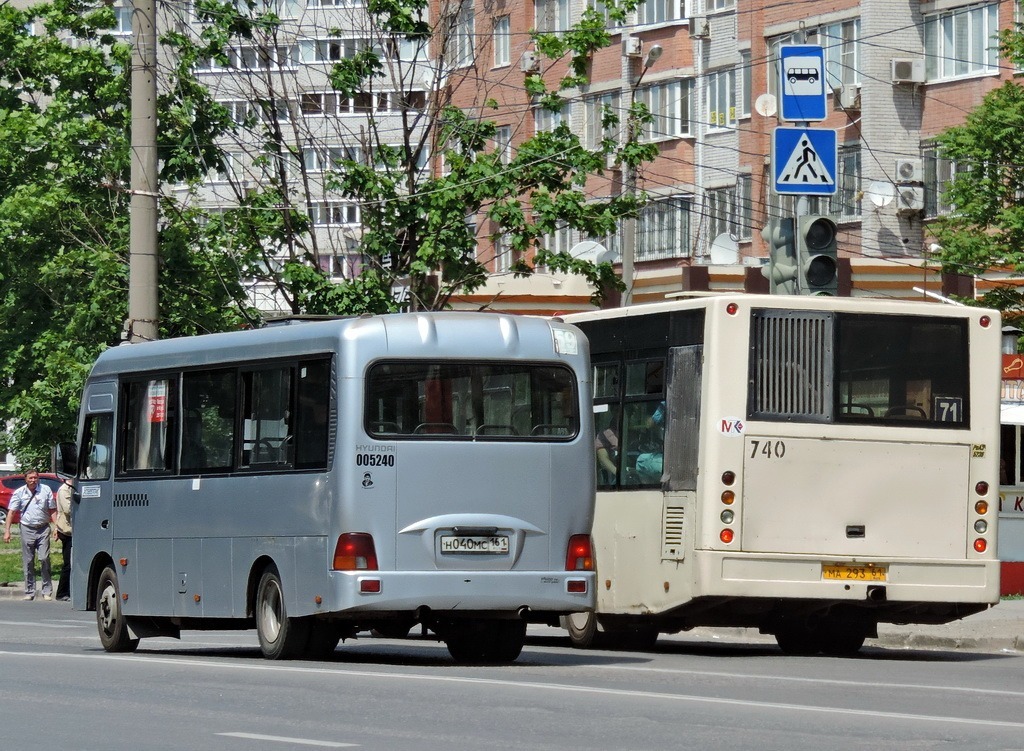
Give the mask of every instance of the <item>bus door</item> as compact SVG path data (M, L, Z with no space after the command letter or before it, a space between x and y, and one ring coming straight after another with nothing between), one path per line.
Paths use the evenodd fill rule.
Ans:
M77 491L72 511L72 520L74 535L74 548L71 593L75 609L87 610L90 595L88 591L89 573L92 562L99 553L109 553L112 546L113 525L112 520L112 502L113 434L117 384L113 382L89 383L83 397L85 414L80 442Z

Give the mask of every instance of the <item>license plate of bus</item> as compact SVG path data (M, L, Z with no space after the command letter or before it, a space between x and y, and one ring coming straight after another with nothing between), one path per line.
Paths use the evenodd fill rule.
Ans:
M836 580L879 581L886 581L887 575L887 566L861 566L839 565L822 565L822 579Z
M441 551L447 553L498 554L507 554L509 550L509 536L442 536L440 539Z

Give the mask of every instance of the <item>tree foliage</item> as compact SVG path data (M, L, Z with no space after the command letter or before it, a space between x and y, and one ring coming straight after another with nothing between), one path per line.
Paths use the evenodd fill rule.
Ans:
M1024 273L1024 162L1024 88L1015 79L1007 81L987 94L978 108L969 113L963 124L949 129L938 138L940 156L955 164L955 173L942 199L953 207L951 213L940 217L929 227L941 249L936 255L945 272L976 276L995 268L1008 268L1017 273ZM980 303L1001 309L1011 316L1024 314L1024 292L1015 287L1001 286L985 294ZM1024 64L1024 35L1019 27L1015 30L1004 30L1001 38L1003 54L1017 66Z
M129 241L129 49L104 31L115 26L111 8L70 0L59 1L22 10L0 5L0 47L6 51L0 62L0 315L6 324L0 330L0 418L7 428L0 436L0 449L14 453L23 465L48 466L49 448L55 441L74 437L81 387L98 352L120 342L120 330L127 313L127 265ZM237 326L240 322L238 269L221 251L222 241L195 214L166 204L161 230L162 336L185 335ZM166 156L186 151L179 145L164 150ZM175 119L165 108L161 116L168 124ZM27 33L31 23L39 34Z

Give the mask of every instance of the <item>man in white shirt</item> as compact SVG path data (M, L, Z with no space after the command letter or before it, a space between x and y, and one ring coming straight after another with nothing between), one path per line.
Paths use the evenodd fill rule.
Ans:
M4 528L3 541L10 542L11 536L10 529L14 512L21 512L20 530L25 586L25 600L33 600L35 596L35 556L40 558L43 600L52 600L52 585L50 559L50 524L56 519L56 501L49 487L40 483L37 470L29 470L26 474L26 485L15 491L10 500Z

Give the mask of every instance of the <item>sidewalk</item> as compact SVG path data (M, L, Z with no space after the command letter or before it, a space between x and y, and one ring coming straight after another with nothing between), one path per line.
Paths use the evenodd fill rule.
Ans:
M917 624L905 625L879 624L879 638L867 640L866 645L913 649L957 650L972 652L1024 652L1024 599L1003 600L997 605L983 612L943 625L927 625ZM676 635L685 639L706 641L775 644L774 637L760 633L754 629L726 628L699 628ZM5 586L0 585L0 600L22 598L24 591L23 583L15 583ZM35 602L49 605L39 597ZM66 605L53 600L56 605Z

